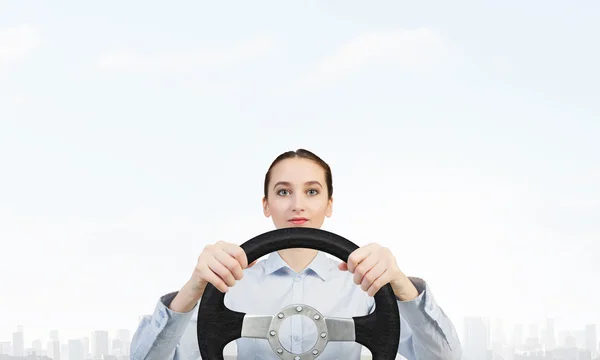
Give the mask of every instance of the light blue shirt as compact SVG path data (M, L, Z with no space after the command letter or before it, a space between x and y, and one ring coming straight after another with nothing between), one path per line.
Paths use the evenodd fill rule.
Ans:
M353 274L338 269L338 261L320 252L303 272L297 273L286 264L278 253L274 252L251 268L244 270L244 277L225 295L225 304L229 309L255 315L272 315L287 305L301 303L314 307L325 316L349 318L366 315L374 311L375 300L353 282ZM411 301L398 301L401 323L401 332L398 353L409 360L461 360L462 348L453 324L437 304L427 284L422 279L410 278L420 295ZM131 360L201 360L197 338L197 322L198 304L189 312L181 313L170 310L168 306L177 293L173 292L161 297L152 315L141 321L133 337L131 347ZM280 328L280 338L283 346L288 350L295 353L303 352L313 347L316 334L310 319L302 320L302 316L293 316L287 326ZM273 352L266 339L242 338L236 340L238 360L279 360L278 356ZM317 360L357 360L361 358L362 345L355 342L329 342Z

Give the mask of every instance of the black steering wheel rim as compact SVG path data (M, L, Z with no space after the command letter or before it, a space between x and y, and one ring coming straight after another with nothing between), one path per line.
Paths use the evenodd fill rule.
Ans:
M223 348L232 341L242 337L242 325L246 314L228 309L224 304L225 293L221 292L209 283L204 292L199 305L197 321L197 335L201 358L205 360L223 360ZM396 358L399 344L400 332L400 318L397 303L397 299L390 285L386 284L374 295L375 305L375 311L368 315L353 317L355 336L354 341L368 348L373 356L373 360L392 360ZM295 227L274 230L261 234L245 242L241 247L245 252L249 263L275 251L291 248L308 248L318 250L335 256L343 261L347 261L349 256L358 246L352 242L334 233L319 229Z

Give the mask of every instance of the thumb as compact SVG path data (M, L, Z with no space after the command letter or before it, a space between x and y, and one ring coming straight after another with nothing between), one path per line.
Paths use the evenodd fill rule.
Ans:
M255 265L258 260L258 259L254 261L247 266L247 268L250 268Z
M338 268L343 271L347 271L348 270L347 263L343 262L342 262L338 264Z

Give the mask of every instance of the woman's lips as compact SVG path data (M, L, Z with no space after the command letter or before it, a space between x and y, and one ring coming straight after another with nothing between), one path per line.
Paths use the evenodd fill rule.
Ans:
M309 220L305 218L293 218L289 220L292 223L296 225L300 225L303 224Z

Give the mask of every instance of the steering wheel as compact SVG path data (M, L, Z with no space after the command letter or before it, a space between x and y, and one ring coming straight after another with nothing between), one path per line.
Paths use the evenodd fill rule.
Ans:
M385 285L374 295L375 309L371 314L349 318L326 317L316 309L304 304L292 304L283 308L274 315L252 315L230 310L224 304L225 295L209 283L204 292L200 302L197 320L197 335L201 358L205 360L224 360L223 351L226 345L236 339L243 337L267 339L275 353L281 360L314 360L320 355L329 341L353 341L361 344L370 350L374 360L395 360L398 351L400 332L400 320L396 297L390 285ZM334 233L319 229L298 227L273 230L254 237L240 246L246 254L249 263L272 252L289 248L308 248L323 251L345 261L358 246L352 242ZM295 354L286 350L279 341L278 331L283 320L292 315L305 315L315 322L319 335L313 348L301 354Z

